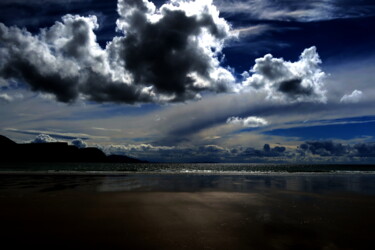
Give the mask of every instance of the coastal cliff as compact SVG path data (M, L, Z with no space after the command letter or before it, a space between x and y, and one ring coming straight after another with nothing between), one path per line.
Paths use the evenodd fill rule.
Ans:
M90 162L113 163L144 163L144 161L122 155L105 155L100 149L92 147L84 148L78 148L65 142L41 143L29 143L19 144L4 136L0 135L0 162Z

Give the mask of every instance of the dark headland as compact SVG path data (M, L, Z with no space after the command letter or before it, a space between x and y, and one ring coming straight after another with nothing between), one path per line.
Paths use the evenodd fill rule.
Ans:
M4 136L0 135L0 162L16 163L23 162L27 163L38 162L48 162L59 163L76 162L81 163L85 162L112 163L145 163L145 161L140 160L122 155L106 155L99 149L94 147L80 148L73 145L69 145L65 142L41 143L27 143L19 144Z

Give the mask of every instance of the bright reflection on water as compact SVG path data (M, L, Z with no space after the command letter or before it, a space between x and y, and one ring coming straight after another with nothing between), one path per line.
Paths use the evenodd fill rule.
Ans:
M22 189L31 191L44 192L64 190L91 191L98 192L135 191L152 191L183 192L216 191L249 193L254 192L279 190L309 192L317 193L336 192L350 192L366 194L375 194L375 174L353 173L347 173L343 174L335 173L309 173L257 174L244 175L236 174L129 174L103 175L93 174L89 175L81 174L63 174L8 175L0 175L0 188L4 190L7 189Z
M193 173L204 174L227 173L245 174L260 173L317 173L360 172L371 172L375 173L375 166L369 165L331 165L283 164L222 164L215 163L179 164L162 163L134 164L118 164L96 163L60 163L56 164L44 163L36 163L24 164L13 164L3 165L0 169L0 173L6 171L22 171L33 172L37 171L60 172L73 172L78 173L94 172L135 173Z
M98 188L99 191L168 191L187 192L210 191L243 192L257 192L263 190L280 190L299 191L323 193L324 192L351 192L371 194L375 194L375 174L292 174L274 175L272 174L262 175L170 175L154 174L156 175L139 175L117 176L111 176L103 177L102 181Z

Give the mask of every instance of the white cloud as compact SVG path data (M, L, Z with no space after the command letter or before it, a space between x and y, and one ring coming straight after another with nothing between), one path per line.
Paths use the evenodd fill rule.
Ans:
M136 152L153 151L174 150L175 148L176 147L162 146L156 146L149 144L130 144L126 145L111 145L104 147L103 148L103 149L105 152L114 154L116 152Z
M260 24L256 25L252 25L250 26L237 28L232 30L232 33L241 36L239 37L250 36L256 36L264 33L268 31L273 29L273 27L269 25L263 24Z
M54 138L46 134L40 134L31 142L34 143L46 143L57 142L59 141Z
M363 93L363 92L359 90L355 90L350 94L345 94L340 100L340 102L345 103L357 103L362 99Z
M5 128L4 130L6 131L18 133L22 134L41 135L45 135L49 136L51 135L57 138L71 139L80 138L89 139L87 138L94 139L107 139L107 137L103 136L94 136L83 133L79 133L61 132L50 131L38 130L23 129L9 128Z
M79 138L75 138L77 139L73 139L71 142L71 144L79 148L86 148L87 146L86 142Z
M116 132L120 132L123 130L119 129L105 128L95 127L90 128L94 130L105 131Z
M263 118L254 116L250 116L250 117L243 118L237 117L229 117L226 122L227 124L231 124L240 125L244 127L247 127L252 128L265 126L269 124L268 121Z
M11 95L10 95L7 93L0 93L0 101L8 102L12 102L16 100L20 100L23 99L23 95L20 93L15 94Z
M321 61L315 47L314 46L304 50L300 56L299 61L293 62L286 61L281 58L274 58L270 53L261 58L255 60L256 63L250 71L243 74L245 79L242 83L244 87L266 92L268 99L286 102L326 102L325 90L323 89L324 85L324 79L326 75L320 68L319 65Z
M7 102L10 102L14 99L12 97L5 93L1 94L0 95L0 100Z

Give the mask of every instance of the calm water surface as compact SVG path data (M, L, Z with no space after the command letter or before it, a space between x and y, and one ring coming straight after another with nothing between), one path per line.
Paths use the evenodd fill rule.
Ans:
M375 243L373 226L375 222L375 172L373 166L333 165L277 165L243 164L41 164L26 165L19 164L0 167L0 214L2 242L4 249L21 249L33 246L38 249L87 249L245 249L375 249Z

